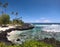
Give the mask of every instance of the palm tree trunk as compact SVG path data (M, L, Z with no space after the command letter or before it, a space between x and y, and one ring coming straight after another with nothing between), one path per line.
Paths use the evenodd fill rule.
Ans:
M3 9L5 9L4 12L5 15L6 13L6 7Z

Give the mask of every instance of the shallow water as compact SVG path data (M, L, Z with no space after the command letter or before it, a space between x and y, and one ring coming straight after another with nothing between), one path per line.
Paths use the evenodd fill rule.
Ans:
M36 24L32 24L36 27L30 30L19 31L15 30L17 31L13 31L9 33L7 33L8 35L7 36L8 40L14 43L22 44L22 42L26 42L24 41L32 39L40 40L46 38L50 38L54 37L55 39L60 41L60 25L56 24L46 25Z

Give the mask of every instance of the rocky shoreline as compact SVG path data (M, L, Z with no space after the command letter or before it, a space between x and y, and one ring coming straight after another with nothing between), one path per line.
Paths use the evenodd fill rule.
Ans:
M0 42L3 42L8 45L13 45L13 43L7 39L7 33L15 30L26 30L33 29L35 27L33 26L16 26L16 28L11 28L4 31L1 31L0 34ZM53 38L46 38L42 40L38 40L44 42L48 44L51 44L55 47L60 47L60 41L58 41ZM24 29L24 27L25 27L25 28Z
M9 45L13 43L7 39L7 33L15 30L21 30L19 31L23 30L27 30L32 29L35 27L29 24L26 24L22 26L15 26L14 28L10 28L5 30L1 30L0 33L0 42L3 42ZM3 28L5 28L4 26Z

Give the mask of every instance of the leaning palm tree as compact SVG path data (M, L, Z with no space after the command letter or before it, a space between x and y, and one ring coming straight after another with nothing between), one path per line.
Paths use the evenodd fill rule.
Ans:
M14 15L15 15L15 20L17 18L18 12L14 13L13 10L11 14Z
M15 14L17 19L18 13L17 11Z
M1 6L0 10L2 14L4 13L2 9L2 5L3 5L1 1L0 3L0 8Z
M18 15L18 12L16 12L16 19ZM22 16L18 18L18 19L22 20Z
M16 12L16 17L18 14L18 12Z
M13 15L14 14L13 10L11 14Z
M22 21L22 16L20 18Z
M4 14L4 11L1 11L2 14Z
M13 10L11 13L13 15L15 15L15 21L17 18L18 12L15 13Z
M0 2L0 6L2 6L2 2Z
M8 5L8 3L6 3L2 6L5 8L5 12L6 14L6 9Z

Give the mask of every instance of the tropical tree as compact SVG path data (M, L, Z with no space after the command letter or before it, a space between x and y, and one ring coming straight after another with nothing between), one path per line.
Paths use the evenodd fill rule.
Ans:
M17 19L18 13L19 12L13 12L10 14L15 15L15 19Z
M10 20L10 16L6 14L2 14L1 19L2 22L0 22L4 25L9 24Z
M5 12L6 14L6 9L8 5L8 3L2 4L2 2L0 2L0 4L1 10L3 6L4 9L5 7ZM3 10L1 11L3 15L3 12L4 14Z
M23 25L25 23L21 20L17 19L13 19L13 24L18 24Z
M15 15L15 18L17 18L18 14L18 12L13 12L11 13Z
M2 19L0 15L0 25L2 25Z
M2 14L4 13L1 7L2 7L3 3L2 5L2 2L0 2L0 10Z
M16 17L18 14L18 12L16 12Z
M2 6L2 2L0 2L0 6Z
M15 12L10 13L13 15L14 13Z
M2 6L5 8L5 12L6 14L6 9L8 5L8 3L6 3Z
M18 15L18 12L16 12L16 19ZM22 22L22 17L17 18L20 19Z

